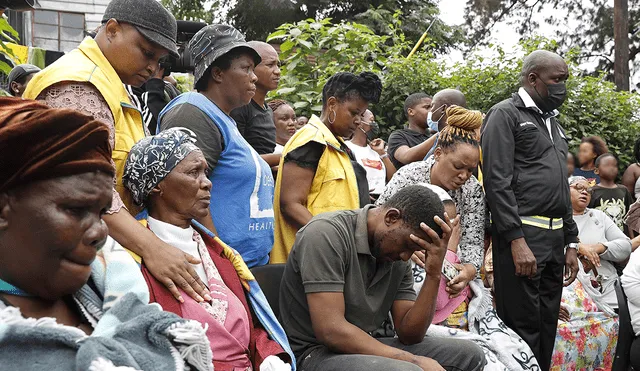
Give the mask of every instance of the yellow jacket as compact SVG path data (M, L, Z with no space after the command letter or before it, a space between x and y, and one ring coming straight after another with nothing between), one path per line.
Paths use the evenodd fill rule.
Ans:
M22 97L28 99L36 99L42 91L55 84L66 81L89 82L97 88L109 106L115 122L115 145L112 156L116 167L116 188L127 208L135 215L136 208L130 195L122 183L122 177L126 160L130 150L135 143L145 137L145 133L141 113L133 106L120 78L100 49L94 39L87 37L78 47L33 77Z
M326 212L355 209L359 208L358 188L355 173L347 153L340 149L342 140L333 135L318 117L314 115L310 119L307 124L292 137L284 147L279 166L283 168L285 156L290 152L312 141L319 143L326 146L315 173L307 199L307 208L313 216ZM280 204L280 196L282 180L282 173L280 172L277 178L275 190L274 205L275 220L274 245L270 255L270 263L285 263L295 240L297 230L286 221L281 211ZM289 183L296 179L287 179Z

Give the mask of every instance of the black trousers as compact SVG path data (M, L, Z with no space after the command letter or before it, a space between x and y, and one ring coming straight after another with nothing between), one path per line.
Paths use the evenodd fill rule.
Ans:
M564 252L564 233L562 229L551 230L524 225L522 227L526 241L537 261L537 274L532 278L515 276L515 267L511 251L510 243L501 238L494 226L493 233L493 248L494 284L497 313L506 325L518 333L531 348L542 370L549 370L555 341L563 284L563 276L565 259Z
M630 351L630 364L633 368L635 370L640 370L640 336L639 336L634 339Z

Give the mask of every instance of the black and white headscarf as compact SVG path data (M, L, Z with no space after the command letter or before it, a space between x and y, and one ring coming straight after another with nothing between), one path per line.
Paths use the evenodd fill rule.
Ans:
M158 185L178 164L192 152L201 150L195 145L196 138L193 132L185 128L175 127L153 136L146 137L135 144L129 154L125 166L123 178L124 185L129 189L136 204L143 206L152 189Z

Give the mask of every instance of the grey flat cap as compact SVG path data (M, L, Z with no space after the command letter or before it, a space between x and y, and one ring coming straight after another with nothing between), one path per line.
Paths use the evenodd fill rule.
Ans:
M104 23L113 18L120 22L128 23L135 27L146 39L168 50L171 55L177 58L179 55L176 43L177 31L177 24L173 15L156 0L114 0L109 3L104 14L102 21Z

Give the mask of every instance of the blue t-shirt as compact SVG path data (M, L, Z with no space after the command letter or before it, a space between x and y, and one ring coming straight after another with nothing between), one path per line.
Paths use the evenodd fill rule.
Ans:
M274 239L274 213L273 209L274 181L270 167L240 134L233 119L218 108L215 104L202 94L192 92L183 94L170 102L160 114L160 121L166 112L181 104L191 104L204 112L213 122L222 135L224 146L217 163L209 177L212 183L210 213L219 236L224 242L238 251L249 268L267 264ZM186 120L180 125L189 129L190 122Z

